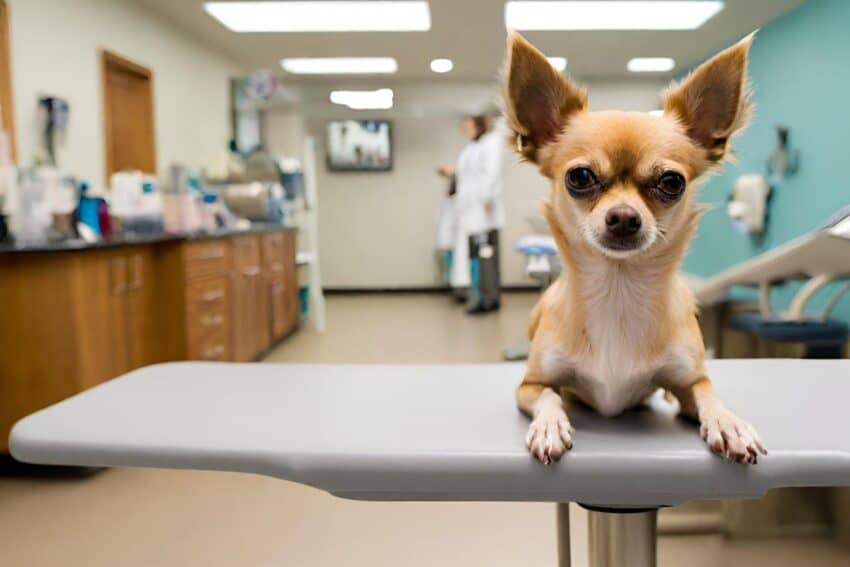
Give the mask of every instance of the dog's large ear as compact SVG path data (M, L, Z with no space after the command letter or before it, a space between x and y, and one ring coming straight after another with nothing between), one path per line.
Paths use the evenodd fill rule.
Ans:
M751 34L735 45L721 52L695 70L679 84L671 87L664 95L664 108L665 114L674 116L682 122L691 138L706 150L708 159L712 161L721 161L727 154L730 138L746 126L752 113L751 93L747 83L747 71L748 53L755 34Z
M575 86L553 67L542 53L520 35L512 30L508 32L507 57L504 76L503 97L504 109L508 125L512 131L511 143L521 155L532 161L537 161L538 150L556 138L562 131L570 114L586 109L587 99L584 90Z

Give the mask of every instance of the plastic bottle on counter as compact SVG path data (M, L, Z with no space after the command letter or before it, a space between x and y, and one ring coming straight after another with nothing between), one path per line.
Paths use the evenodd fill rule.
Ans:
M174 234L185 234L199 231L202 227L201 212L202 198L197 178L189 178L185 185L173 187L171 192L165 193L162 198L163 218L166 232Z
M218 195L211 193L205 193L203 196L203 200L201 212L202 229L207 232L213 232L219 229L219 210Z

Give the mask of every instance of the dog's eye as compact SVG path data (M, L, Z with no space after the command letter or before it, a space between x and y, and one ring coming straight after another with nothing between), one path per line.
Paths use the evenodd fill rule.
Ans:
M680 173L669 171L661 175L657 183L657 187L665 197L677 197L681 195L685 189L686 183L684 178Z
M598 188L599 183L593 171L586 167L575 167L567 172L565 185L570 193L575 196L585 196L594 191Z

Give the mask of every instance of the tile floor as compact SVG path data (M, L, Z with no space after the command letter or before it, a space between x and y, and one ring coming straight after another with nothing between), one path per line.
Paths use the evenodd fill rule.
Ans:
M481 566L555 565L554 512L552 505L487 503L369 503L340 500L313 489L258 476L208 472L114 469L81 479L40 479L0 478L0 566L5 567L196 567L290 567ZM305 328L267 355L270 362L471 362L500 360L500 349L524 338L526 316L534 300L534 294L509 294L500 314L469 319L441 295L332 296L328 304L328 332L322 337ZM659 566L711 567L716 566L829 567L850 565L850 553L826 539L728 541L717 535L661 537L659 544ZM585 528L579 510L574 510L574 540L580 543ZM575 545L574 566L586 565L584 546Z

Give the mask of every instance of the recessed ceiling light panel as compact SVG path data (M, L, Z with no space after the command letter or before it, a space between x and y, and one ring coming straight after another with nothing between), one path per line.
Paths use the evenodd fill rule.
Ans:
M332 103L346 106L351 109L358 110L382 110L391 109L393 105L394 94L392 89L386 88L371 91L359 90L335 90L330 92L329 98Z
M230 30L238 32L382 32L427 31L431 28L430 8L428 1L287 1L205 2L204 9Z
M391 57L334 57L332 58L285 58L281 60L281 66L287 72L295 74L391 74L397 72L398 68L396 60Z
M627 64L627 69L631 72L667 72L673 70L675 63L674 59L667 57L640 57L629 60Z
M724 3L718 0L622 1L563 0L559 1L508 1L505 6L505 21L507 27L519 30L684 30L697 29L722 9Z

